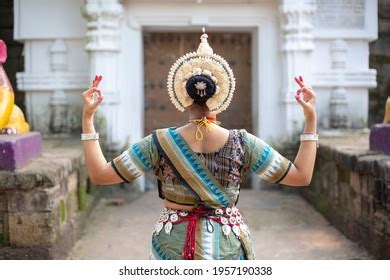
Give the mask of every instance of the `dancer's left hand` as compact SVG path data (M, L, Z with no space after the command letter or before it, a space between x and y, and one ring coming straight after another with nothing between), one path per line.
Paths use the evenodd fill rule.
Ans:
M94 114L97 108L103 100L103 96L100 89L98 88L99 84L102 79L102 75L96 75L95 78L92 83L92 86L82 94L83 96L83 116L89 117L93 117ZM97 100L94 100L94 94L97 92L98 96Z
M302 106L304 114L306 118L312 118L316 116L316 94L312 88L308 86L306 86L303 80L302 76L297 77L294 77L295 80L300 87L295 95L295 97L298 103Z

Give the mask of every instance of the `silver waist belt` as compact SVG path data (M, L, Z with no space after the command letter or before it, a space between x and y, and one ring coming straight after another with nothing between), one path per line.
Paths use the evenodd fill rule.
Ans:
M193 216L199 217L200 216L207 218L207 229L210 233L214 232L214 228L211 223L210 220L217 222L222 225L221 229L225 237L229 238L231 232L233 232L237 238L240 238L240 233L241 231L247 236L251 234L236 206L229 206L223 208L211 209L205 213L201 215L192 213L193 210L187 211L180 210L164 207L157 222L156 223L153 231L157 236L161 231L164 228L165 233L169 235L173 227L173 225L184 221L188 221Z

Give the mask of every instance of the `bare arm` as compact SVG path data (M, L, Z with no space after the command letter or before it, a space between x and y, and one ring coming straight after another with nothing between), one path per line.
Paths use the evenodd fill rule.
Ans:
M300 145L298 152L293 164L285 177L279 183L281 184L295 186L306 186L310 184L312 178L316 156L317 149L316 145L317 145L316 141L302 141ZM315 107L316 95L312 89L304 84L302 77L298 78L300 79L295 78L296 82L299 84L300 88L295 96L298 103L302 106L306 120L305 125L304 132L311 133L317 133L317 120ZM299 95L303 92L303 96Z
M114 170L106 160L103 154L98 140L88 140L86 141L82 141L88 174L92 182L99 185L110 185L119 183L124 181L116 174ZM83 93L84 104L82 118L82 129L83 133L95 133L95 129L93 123L94 114L99 104L103 101L103 97L98 88L97 88L102 76L95 78L92 87ZM95 102L93 99L93 95L96 91L99 95L99 97Z
M314 170L314 166L316 157L317 147L316 148L317 143L314 141L302 141L300 145L299 149L293 164L285 177L278 183L282 184L296 186L306 186L310 184L312 176ZM316 116L306 120L304 132L316 132Z

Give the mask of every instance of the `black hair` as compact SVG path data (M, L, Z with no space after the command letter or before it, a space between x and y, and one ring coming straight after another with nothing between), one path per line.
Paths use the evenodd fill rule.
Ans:
M196 75L189 78L186 83L186 90L188 94L194 101L196 103L200 105L204 105L208 99L214 95L216 91L216 85L214 81L209 76L201 74L202 75ZM197 84L203 82L206 86L204 90L201 90L196 87Z

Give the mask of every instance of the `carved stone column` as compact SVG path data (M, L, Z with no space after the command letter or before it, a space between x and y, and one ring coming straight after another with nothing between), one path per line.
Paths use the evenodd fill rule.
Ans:
M68 69L68 51L64 39L56 39L52 45L50 49L50 68L53 75L57 77L57 85L54 90L50 99L50 107L51 111L50 122L50 132L54 134L61 135L61 134L65 135L69 134L70 130L68 123L68 112L69 106L64 86L61 82L61 78L65 73Z
M334 71L335 79L337 85L332 89L332 91L329 103L330 109L330 128L344 128L348 127L348 112L346 94L346 90L343 86L345 82L344 73L346 69L347 49L347 43L343 40L340 39L333 41L330 47L331 60L332 70Z
M105 99L98 109L96 120L99 131L104 140L106 146L109 150L114 151L119 148L115 139L118 139L118 110L120 101L118 83L118 55L120 51L120 24L123 14L123 8L119 0L87 0L82 13L87 20L87 39L86 50L89 54L90 64L90 80L91 82L96 74L103 75L103 79L100 86Z
M286 136L291 137L297 132L301 132L304 124L304 116L300 107L294 97L295 93L298 88L294 80L294 76L303 75L307 83L310 84L312 71L311 68L311 56L314 48L313 25L313 18L316 6L314 0L281 0L279 8L281 32L282 37L281 44L281 49L283 57L282 95L282 99L284 110L284 117Z

